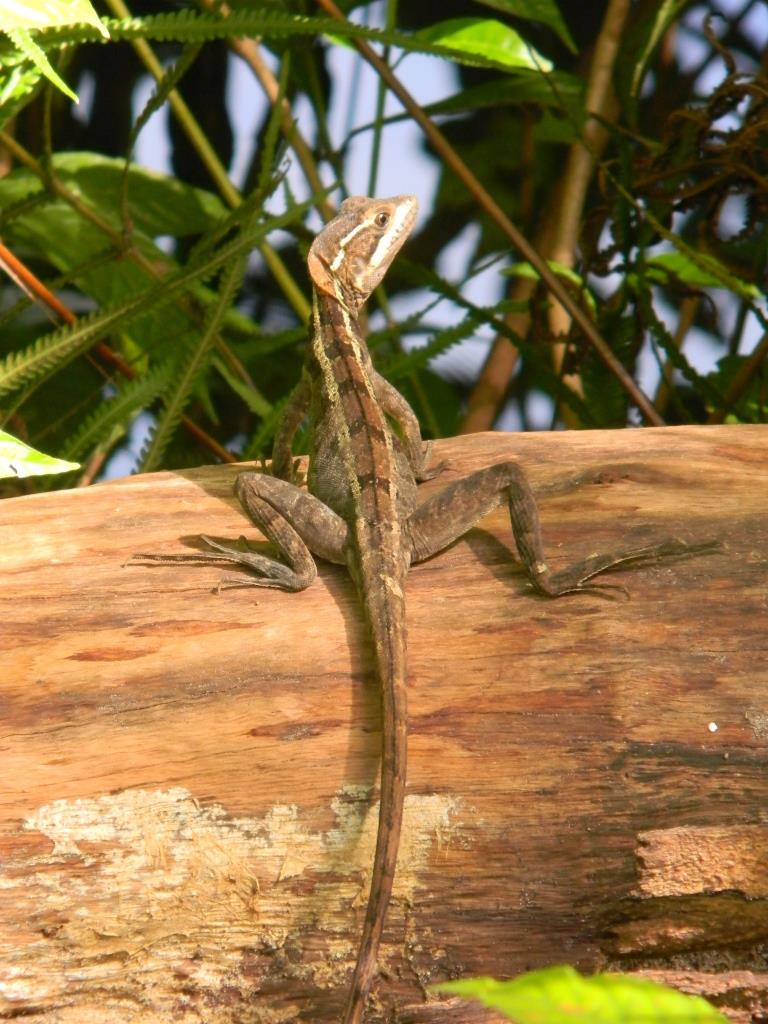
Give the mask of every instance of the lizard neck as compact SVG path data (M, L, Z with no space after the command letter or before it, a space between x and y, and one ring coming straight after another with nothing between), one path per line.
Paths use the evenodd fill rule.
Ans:
M339 294L336 298L316 291L314 301L314 325L312 349L318 388L319 418L325 422L315 430L325 447L323 459L337 461L336 474L344 479L339 505L332 494L323 494L324 499L348 520L351 528L350 569L359 587L368 590L375 573L364 571L364 562L377 562L376 572L400 578L405 569L400 531L399 474L391 429L376 395L371 360L355 314Z
M388 425L377 400L372 381L372 365L369 352L361 331L356 310L347 303L339 284L336 297L315 290L313 298L313 328L311 344L313 360L319 373L319 381L325 407L340 411L343 423L349 426L349 445L343 445L345 461L352 463L357 449L366 445L365 434L375 433L377 443L391 450L391 439Z
M334 281L336 294L332 296L326 292L313 289L313 321L312 344L315 357L321 363L324 357L332 359L338 354L336 350L343 351L346 356L368 364L370 359L360 326L357 309L353 302L348 301L339 282Z

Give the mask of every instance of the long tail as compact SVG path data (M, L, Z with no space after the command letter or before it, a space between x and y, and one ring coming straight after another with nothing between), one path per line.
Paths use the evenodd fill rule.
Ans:
M365 922L343 1024L361 1024L366 1001L376 968L379 946L392 889L400 837L406 783L407 747L406 640L404 587L405 573L401 566L390 566L393 576L384 576L379 566L378 581L367 591L361 586L361 596L374 646L378 676L381 689L383 718L381 760L380 806L375 854ZM366 573L363 578L371 579L371 574Z

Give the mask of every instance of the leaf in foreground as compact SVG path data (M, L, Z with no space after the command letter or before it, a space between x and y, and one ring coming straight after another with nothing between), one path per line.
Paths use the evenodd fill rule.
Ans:
M494 19L464 18L440 22L414 33L413 39L439 44L455 52L455 61L472 65L476 57L482 58L506 70L516 70L524 68L542 71L552 71L552 63L538 53L516 32L508 26Z
M79 464L59 459L40 452L30 447L23 442L4 431L0 430L0 478L19 478L31 476L65 472L79 468Z
M727 1024L726 1018L701 997L682 993L648 980L616 974L606 974L584 977L568 965L531 972L508 982L485 977L443 983L433 986L435 990L477 1000L499 1011L518 1024L667 1024L675 1022L690 1024Z
M45 52L28 33L30 29L41 29L85 23L98 29L105 38L109 38L109 32L94 10L89 0L15 0L11 3L0 0L0 31L6 32L19 50L27 56L44 76L75 102L79 102L75 94L52 67Z

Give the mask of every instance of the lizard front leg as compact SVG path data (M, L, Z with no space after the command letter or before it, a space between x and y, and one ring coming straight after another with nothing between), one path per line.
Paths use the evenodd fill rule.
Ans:
M311 382L308 374L304 371L297 386L293 390L284 409L274 438L271 471L273 476L288 481L294 481L292 445L295 433L308 411L311 398Z
M371 367L371 378L377 400L385 413L399 428L408 460L416 480L420 482L434 478L443 470L445 463L441 462L432 467L426 468L430 458L430 444L422 439L419 423L415 413L406 399L390 382Z
M250 549L242 537L237 548L204 535L200 537L210 550L176 554L137 553L132 558L142 562L232 563L250 571L250 575L227 575L221 580L220 586L256 586L298 591L307 588L316 578L316 567L312 554L342 565L346 560L347 524L319 499L288 482L263 474L248 471L239 474L234 490L251 519L278 551L283 561L268 557Z
M684 554L711 548L712 544L693 546L682 541L670 539L655 545L609 554L597 554L554 574L546 562L536 501L525 473L517 463L506 461L476 472L456 482L427 500L412 513L407 525L413 563L425 560L445 548L464 534L481 518L507 498L510 519L518 551L530 580L541 594L553 597L576 591L604 588L608 585L588 583L594 576L607 569L623 563L653 560L664 556Z

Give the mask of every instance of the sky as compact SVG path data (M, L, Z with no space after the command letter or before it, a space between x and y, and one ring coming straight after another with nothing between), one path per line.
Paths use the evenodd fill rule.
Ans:
M386 127L383 151L398 157L381 160L376 192L379 196L413 192L419 200L422 218L430 211L438 181L439 167L424 151L420 130L409 119ZM349 47L333 46L329 59L333 81L337 84L328 117L333 141L341 145L352 127L370 122L375 105L378 81L373 71ZM232 181L240 185L251 154L252 139L265 114L266 100L246 65L234 55L230 57L228 108L233 112L235 149L232 167ZM495 265L467 281L469 254L473 251L477 228L470 224L441 255L436 270L442 275L461 284L465 294L477 304L492 304L500 297L506 282ZM424 55L409 55L397 65L397 75L422 105L447 97L458 89L458 77L451 63ZM480 329L476 336L456 346L432 362L433 369L448 379L469 385L482 367L492 337L489 329ZM137 163L164 172L170 171L166 107L151 119L139 138L136 154ZM349 147L346 165L347 185L352 193L365 194L368 190L371 132L355 135ZM703 16L703 7L690 10L678 34L682 63L695 66L701 55L698 35ZM722 353L706 334L693 330L686 340L686 355L701 373L711 370ZM553 409L548 397L534 398L526 413L536 429L550 428ZM639 381L646 393L654 393L658 379L658 366L650 354L639 362ZM308 101L300 97L293 110L301 130L309 140L313 138L314 118ZM445 300L430 312L430 323L448 326L462 317L461 311ZM401 320L425 305L426 292L399 297L393 313ZM750 26L757 42L768 44L768 19L759 3L752 10ZM698 86L703 94L715 87L725 74L722 59L712 60ZM499 429L513 430L521 428L517 408L511 403L496 423ZM140 112L150 95L154 84L146 77L141 81L134 100L135 115ZM288 172L288 180L296 195L306 195L304 179L294 161ZM129 456L110 466L110 475L128 472ZM397 114L402 108L388 93L386 114ZM147 425L137 424L134 448L139 447ZM676 313L661 309L662 316L674 327ZM721 0L723 10L740 5L741 0ZM279 193L273 197L275 212L279 212ZM317 214L309 227L321 227ZM348 107L348 96L355 97L352 109ZM378 325L374 314L371 327ZM608 278L607 287L616 286Z

